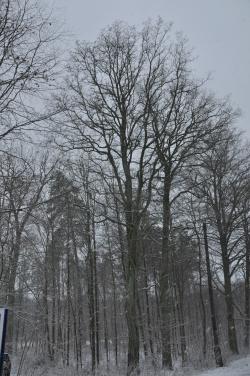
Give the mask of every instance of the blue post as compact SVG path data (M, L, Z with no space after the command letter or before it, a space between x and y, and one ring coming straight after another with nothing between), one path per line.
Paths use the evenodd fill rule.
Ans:
M0 335L0 352L1 350L0 357L0 376L2 376L3 370L3 364L5 347L5 343L7 327L8 311L8 309L2 309L1 315L3 315L3 317L1 317L0 324L1 322L0 327L1 330Z

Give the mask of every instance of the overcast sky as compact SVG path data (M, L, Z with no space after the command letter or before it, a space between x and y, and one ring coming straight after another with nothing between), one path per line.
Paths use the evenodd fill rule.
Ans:
M175 31L182 31L189 41L189 45L194 48L194 53L197 58L196 64L198 75L203 76L210 72L212 73L212 80L208 86L220 96L230 95L232 103L242 109L242 116L238 122L239 126L246 131L250 139L250 32L250 0L51 0L54 6L57 19L64 19L66 29L73 33L75 39L82 40L93 40L102 28L112 23L116 20L122 20L134 25L141 25L146 19L161 16L166 22L173 21Z

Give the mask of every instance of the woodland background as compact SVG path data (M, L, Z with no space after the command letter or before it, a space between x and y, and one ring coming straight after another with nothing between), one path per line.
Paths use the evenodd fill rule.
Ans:
M117 22L103 30L94 42L78 42L65 60L61 50L66 37L47 10L31 0L1 0L0 9L0 302L9 308L7 350L17 362L18 374L37 375L51 367L62 375L62 368L78 375L98 372L135 374L141 368L144 375L151 370L170 369L177 366L199 368L221 365L233 356L249 352L250 288L250 240L249 236L250 172L249 142L236 128L239 111L231 105L229 99L220 99L206 88L207 79L195 78L192 67L193 57L183 36L172 32L171 26L160 19L146 22L141 29Z

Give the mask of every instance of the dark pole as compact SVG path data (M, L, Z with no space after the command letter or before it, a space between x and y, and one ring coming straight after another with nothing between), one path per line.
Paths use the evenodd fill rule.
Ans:
M3 324L2 337L1 346L0 363L0 376L2 376L3 370L3 363L4 357L5 345L6 333L7 327L8 309L4 309L3 312Z
M207 272L208 283L209 297L210 305L211 317L213 334L214 344L214 350L216 366L219 367L223 367L223 363L220 346L219 345L218 333L216 320L215 311L213 292L211 272L209 254L208 244L207 231L207 226L205 221L203 224L204 241L205 245L206 262Z

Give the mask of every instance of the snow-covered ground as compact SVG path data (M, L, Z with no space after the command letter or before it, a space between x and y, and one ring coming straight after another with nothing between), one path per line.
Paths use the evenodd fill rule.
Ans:
M158 371L150 369L145 365L141 370L141 376L250 376L250 356L244 358L236 360L232 362L226 366L222 368L217 368L209 370L203 372L193 371L191 369L187 370L180 368L172 372L166 371ZM28 364L26 369L25 366L21 373L21 376L64 376L75 376L90 375L89 372L82 370L78 372L71 369L63 369L58 367L52 368L44 366L37 367L28 366ZM119 370L115 369L112 370L100 369L96 372L96 376L122 376L126 375L125 367ZM13 369L12 376L16 376L17 372Z
M199 376L250 376L250 355L249 357L241 359L234 361L227 366L225 367L207 371L200 374Z

